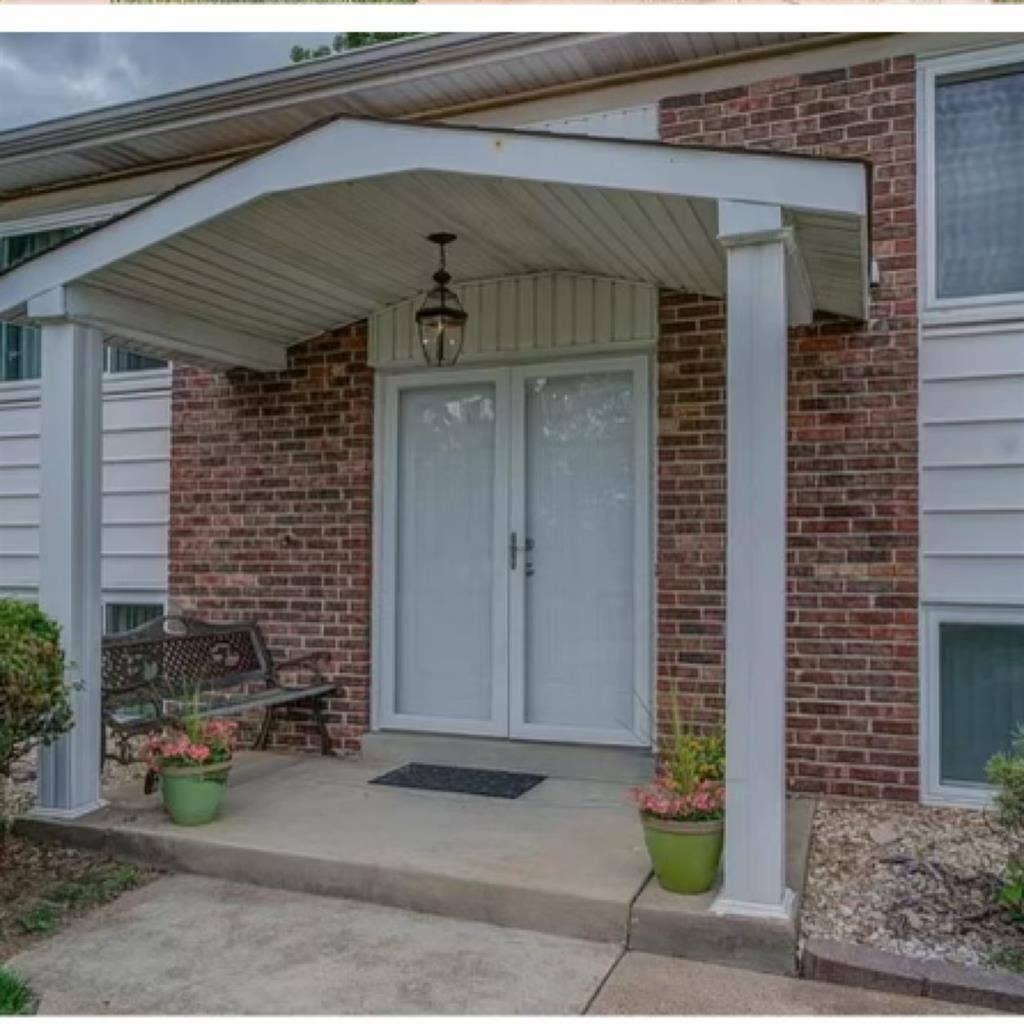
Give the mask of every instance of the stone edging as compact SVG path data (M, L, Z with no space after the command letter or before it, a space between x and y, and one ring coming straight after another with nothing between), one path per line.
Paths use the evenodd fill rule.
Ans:
M865 946L820 939L807 939L801 957L800 974L808 979L873 989L899 994L922 996L997 1010L1020 1013L1024 1010L1024 976L980 969L938 960L924 960Z

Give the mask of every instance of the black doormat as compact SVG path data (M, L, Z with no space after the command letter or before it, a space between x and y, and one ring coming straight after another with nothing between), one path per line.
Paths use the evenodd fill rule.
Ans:
M413 762L371 780L370 783L407 788L434 790L509 799L516 799L543 781L547 776L527 773L426 764Z

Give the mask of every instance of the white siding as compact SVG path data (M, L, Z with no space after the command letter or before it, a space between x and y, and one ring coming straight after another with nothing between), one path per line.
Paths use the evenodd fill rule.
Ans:
M546 273L453 285L469 316L461 363L485 362L500 357L526 357L541 352L583 351L594 353L655 342L657 335L657 289L652 285L567 273ZM423 361L417 346L414 315L424 299L421 295L373 313L369 321L370 364L376 367L417 366Z
M659 140L658 104L651 103L643 105L528 123L521 127L560 133L587 135L638 140Z
M105 602L158 603L166 602L170 424L170 373L166 371L110 375L104 381L103 498L103 596ZM0 595L34 595L38 581L39 529L39 448L40 414L38 381L0 384Z
M971 603L1024 604L1024 323L952 327L923 326L921 336L920 448L922 535L922 601L926 603Z

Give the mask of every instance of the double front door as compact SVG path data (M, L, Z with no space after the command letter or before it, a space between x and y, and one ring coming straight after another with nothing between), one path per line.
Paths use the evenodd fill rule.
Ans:
M394 375L382 381L376 628L377 726L565 741L646 745L649 739L650 679L649 594L649 449L647 360L634 357L509 368Z

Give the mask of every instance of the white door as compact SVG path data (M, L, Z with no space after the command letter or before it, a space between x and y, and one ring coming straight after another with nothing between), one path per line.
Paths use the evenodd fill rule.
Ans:
M483 371L472 370L393 377L384 382L377 634L379 726L568 741L647 745L650 698L647 362L638 357Z

